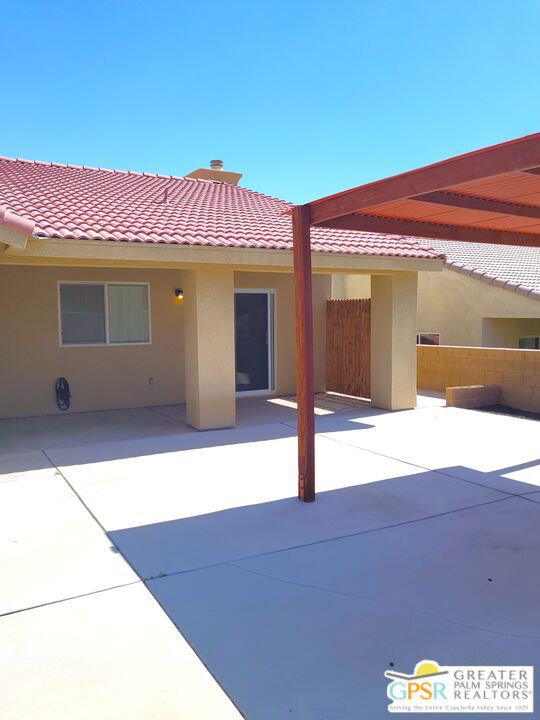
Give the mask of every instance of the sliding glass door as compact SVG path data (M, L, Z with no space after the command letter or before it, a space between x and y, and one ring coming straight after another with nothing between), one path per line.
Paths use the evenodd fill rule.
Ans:
M262 393L272 391L274 384L274 293L270 290L235 290L235 340L236 362L236 392Z

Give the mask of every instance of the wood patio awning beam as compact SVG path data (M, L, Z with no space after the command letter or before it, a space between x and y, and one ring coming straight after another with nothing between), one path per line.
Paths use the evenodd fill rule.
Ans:
M297 381L299 497L306 502L315 499L313 335L310 225L342 229L467 242L540 247L540 232L536 232L540 215L540 184L532 177L540 175L540 132L528 136L459 156L405 173L367 184L292 208L296 315L296 377ZM462 211L427 213L428 220L410 218L411 209L426 218L420 203L429 203ZM502 217L485 218L505 229L486 229L468 210L495 214ZM516 231L516 216L531 219L522 232ZM453 222L441 223L432 220L441 217ZM527 198L527 203L514 202L519 197Z
M477 196L466 195L458 193L439 191L435 191L430 193L414 196L408 199L452 207L456 209L467 209L484 211L492 213L499 213L502 215L509 215L540 219L540 207L518 203L494 200Z
M437 190L447 189L451 186L513 172L521 172L525 170L536 170L540 165L540 133L474 152L345 191L310 203L312 225L319 225L328 220L360 211L365 208L388 202L412 197Z
M352 214L320 223L320 226L341 229L403 235L407 236L480 243L538 247L540 243L540 234L531 234L494 230L489 230L468 226L448 225L414 220L359 214Z

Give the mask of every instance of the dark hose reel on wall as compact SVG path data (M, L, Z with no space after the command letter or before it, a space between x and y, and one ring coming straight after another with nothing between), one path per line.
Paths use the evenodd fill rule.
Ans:
M56 394L56 402L57 406L60 410L65 411L69 409L70 405L71 392L70 391L69 384L66 378L61 377L56 380L55 390Z

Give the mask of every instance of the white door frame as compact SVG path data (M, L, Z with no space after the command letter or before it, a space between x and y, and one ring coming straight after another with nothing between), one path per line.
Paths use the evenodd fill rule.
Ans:
M268 352L268 388L255 390L236 390L236 397L261 396L271 395L275 392L276 380L276 348L275 335L276 337L275 289L269 288L234 288L234 294L264 294L268 296L267 309L268 315L267 320L268 336L267 340ZM235 342L236 340L236 328L235 330Z

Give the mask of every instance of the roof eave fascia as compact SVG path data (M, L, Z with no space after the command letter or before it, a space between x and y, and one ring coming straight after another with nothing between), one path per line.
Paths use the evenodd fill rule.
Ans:
M0 206L0 241L16 251L26 250L28 237L32 236L35 228L35 223L9 210L4 206Z
M27 248L28 236L17 232L2 224L0 224L0 243L4 243L6 245L5 252L9 253L22 252Z
M176 265L226 264L241 268L243 266L257 266L269 271L280 268L292 271L293 263L292 250L284 249L251 248L155 243L135 243L101 240L89 240L58 238L39 238L33 237L28 244L23 257L34 258L64 258L72 260L103 260L152 262L160 266L172 263ZM312 266L314 272L347 272L351 273L365 271L442 271L444 261L439 258L425 258L367 255L346 253L312 252Z

